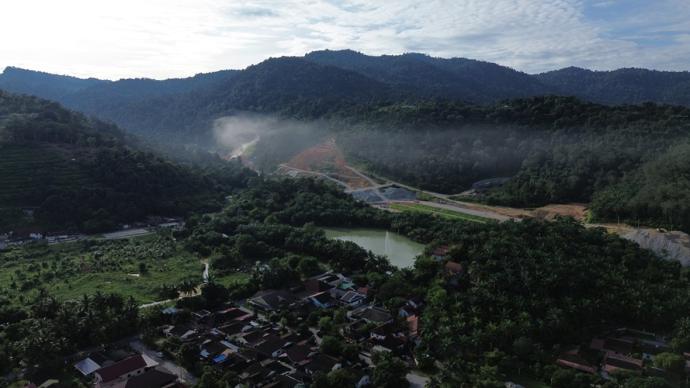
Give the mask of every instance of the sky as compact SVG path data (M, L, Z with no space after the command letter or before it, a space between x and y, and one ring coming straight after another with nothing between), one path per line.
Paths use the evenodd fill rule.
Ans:
M230 0L1 0L0 5L0 67L13 66L62 74L109 79L144 77L159 79L185 76L224 69L241 69L270 57L303 55L311 51L325 49L351 49L373 55L419 52L440 57L463 57L494 62L530 73L535 73L571 66L608 70L624 67L642 67L663 70L690 70L690 0L353 0L349 1L327 0L234 1Z

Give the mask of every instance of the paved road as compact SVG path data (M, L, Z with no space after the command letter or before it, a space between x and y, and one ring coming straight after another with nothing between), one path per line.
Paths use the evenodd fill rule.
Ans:
M461 205L445 204L427 201L417 201L417 203L432 207L454 211L467 214L491 219L499 221L505 221L513 219L518 221L518 219L499 214L488 209L486 210L482 210L470 208Z
M346 191L352 189L348 184L344 182L334 178L326 174L319 172L305 170L289 166L285 164L281 164L278 166L291 171L299 172L303 174L317 176L334 182L339 185L344 187Z
M112 240L129 238L133 237L146 235L151 234L156 232L150 229L140 228L135 229L130 229L113 232L103 234L103 238L107 240Z
M190 373L184 368L171 361L161 357L156 354L157 352L147 347L144 343L137 339L129 343L130 347L139 352L146 355L160 364L160 365L171 373L176 375L184 383L191 385L195 385L197 381L196 377Z

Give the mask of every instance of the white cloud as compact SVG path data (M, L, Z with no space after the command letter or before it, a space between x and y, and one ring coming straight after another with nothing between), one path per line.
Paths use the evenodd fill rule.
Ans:
M0 66L12 65L53 72L106 78L141 77L165 78L229 68L242 68L271 56L300 55L312 50L349 48L372 54L393 54L415 51L443 57L459 56L496 62L530 72L535 72L573 65L601 69L634 66L664 69L685 69L690 61L690 46L686 31L690 31L690 11L683 0L657 0L653 2L638 0L507 0L347 1L324 0L244 1L210 0L7 0L0 3Z

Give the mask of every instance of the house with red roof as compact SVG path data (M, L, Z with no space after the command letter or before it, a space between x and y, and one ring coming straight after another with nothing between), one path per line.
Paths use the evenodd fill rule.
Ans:
M123 387L130 378L140 375L158 365L155 361L144 355L140 354L126 358L116 363L99 369L94 372L95 379L94 384L96 388L116 388Z

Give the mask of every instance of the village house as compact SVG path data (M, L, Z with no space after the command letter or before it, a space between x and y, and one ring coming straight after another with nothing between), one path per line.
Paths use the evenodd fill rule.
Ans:
M431 255L434 259L438 261L442 261L445 260L448 254L450 249L448 245L440 245L433 250Z
M192 312L192 316L194 317L197 322L202 323L200 322L204 322L213 314L209 311L204 309L205 310L200 310Z
M179 325L173 326L171 325L166 327L163 331L165 335L169 337L176 338L183 342L190 341L194 339L199 335L197 330L186 325Z
M260 311L267 312L275 311L288 308L295 303L297 299L290 291L284 290L264 290L258 292L252 297L247 300L247 303Z
M131 356L113 364L94 371L94 384L95 388L117 388L124 387L128 379L142 374L146 371L158 365L159 364L147 356L139 354L140 355Z
M646 374L650 376L667 377L667 371L654 367L652 363L655 355L664 352L671 351L665 340L651 333L625 328L621 328L612 331L600 338L593 338L587 347L583 347L561 354L556 361L557 365L587 373L599 373L604 379L611 379L613 374L620 373Z
M358 386L364 387L370 380L362 365L346 363L343 359L321 353L313 333L301 325L297 328L269 321L267 313L289 309L291 319L306 323L312 314L320 310L342 306L347 308L349 322L340 329L342 335L359 343L365 355L367 350L396 352L402 355L409 351L410 339L418 334L418 318L422 305L421 298L412 298L403 306L410 315L404 318L408 325L399 328L394 325L394 315L384 308L366 304L367 289L360 290L348 277L338 273L329 272L307 279L301 286L286 290L262 290L248 298L245 305L252 310L230 305L208 315L203 310L195 320L203 320L203 324L181 325L165 328L166 335L190 338L198 348L198 359L208 365L227 371L234 371L239 377L242 385L268 387L293 387L299 384L309 384L316 374L326 374L339 367L352 368L358 378Z
M313 356L310 360L305 366L305 370L309 375L313 375L317 373L327 373L333 370L335 367L340 365L337 359L333 357L323 354L318 354Z
M563 367L570 368L583 372L592 374L596 374L598 368L594 365L593 365L580 354L580 350L579 347L559 355L561 356L556 360L556 364Z
M638 359L617 353L610 352L605 355L603 362L602 374L605 378L621 370L625 370L631 372L640 373L643 368L643 360Z
M97 370L109 365L112 365L114 362L102 354L98 352L91 354L87 357L73 364L74 368L78 371L85 377L89 377Z
M167 372L156 369L150 369L143 373L129 379L123 388L170 388L178 386L178 380L177 376Z
M250 311L236 307L231 307L226 309L221 310L214 313L212 319L212 325L217 327L221 325L239 322L244 322L251 319L255 315Z
M347 291L344 295L340 297L339 301L342 305L354 308L359 306L366 301L366 295L356 291Z
M317 308L329 308L333 307L337 305L337 301L333 298L329 292L320 292L316 294L311 295L306 299Z
M352 311L347 315L352 319L361 319L368 323L383 324L390 322L394 319L389 312L383 308L367 305L368 306L363 306Z
M459 275L459 274L463 273L463 265L454 261L447 261L445 265L444 266L445 273L451 276Z
M284 356L289 362L298 366L303 366L310 361L309 357L316 354L314 349L311 345L303 344L301 345L295 345L288 348L285 353Z

